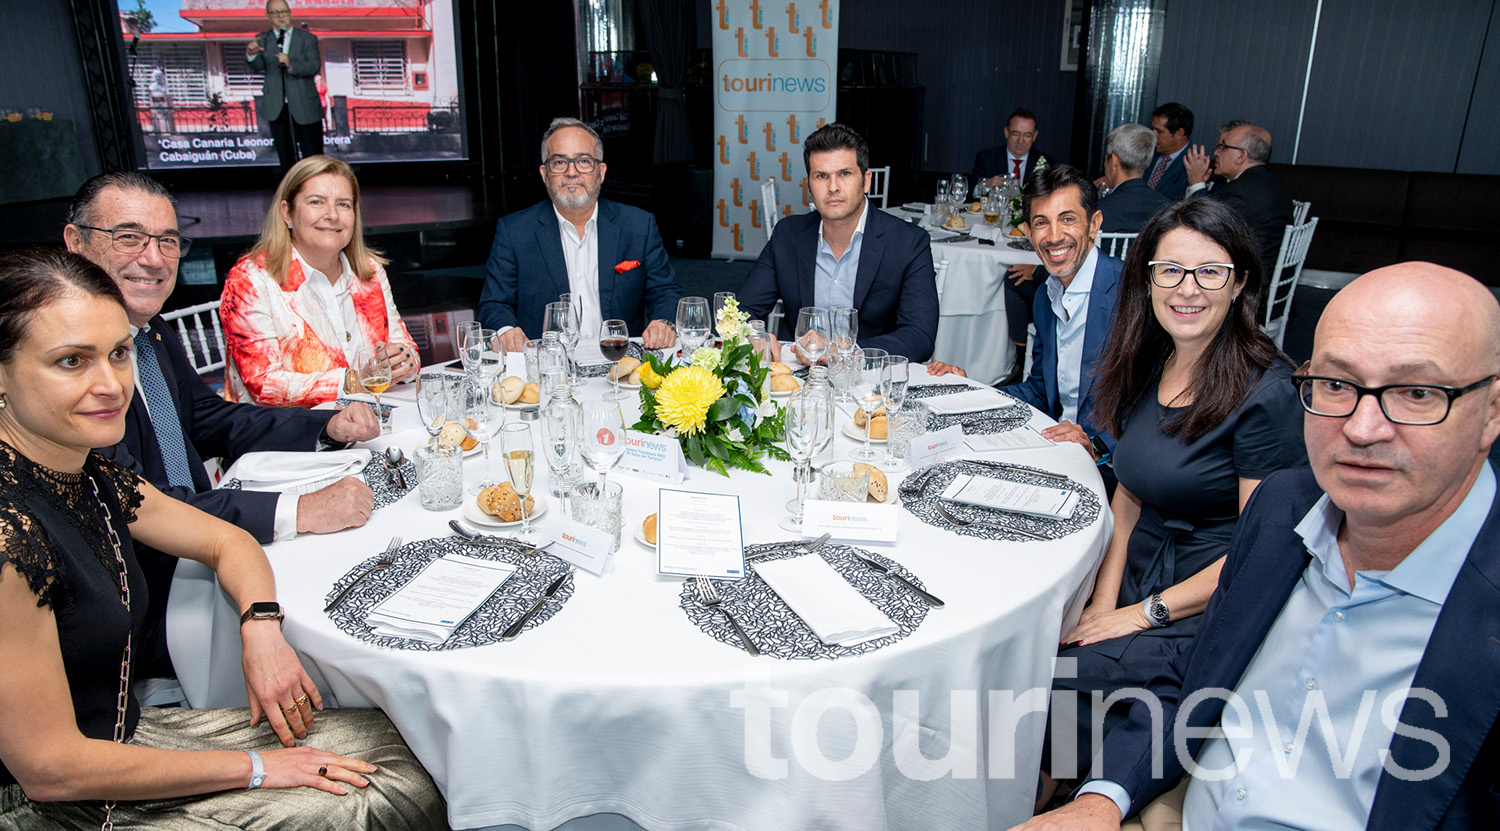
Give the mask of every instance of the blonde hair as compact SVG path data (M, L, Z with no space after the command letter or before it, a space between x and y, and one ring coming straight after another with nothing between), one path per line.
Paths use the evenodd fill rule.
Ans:
M377 249L367 246L364 240L360 206L359 185L352 169L345 161L324 155L314 155L299 161L287 172L277 189L266 216L260 237L248 254L252 260L264 254L264 267L278 284L284 284L292 257L293 243L290 230L281 214L281 204L290 206L309 180L325 174L337 174L349 183L353 197L354 224L351 240L343 251L356 278L364 282L374 277L375 272L370 264L372 260L382 265L389 262Z

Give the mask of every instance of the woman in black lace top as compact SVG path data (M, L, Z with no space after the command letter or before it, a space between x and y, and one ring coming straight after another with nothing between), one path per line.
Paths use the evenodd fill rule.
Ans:
M130 690L131 646L139 637L149 598L131 543L133 536L162 551L201 561L216 570L221 584L242 610L275 601L274 581L263 551L245 532L163 495L131 472L88 451L119 441L134 387L132 340L119 288L106 274L79 256L35 250L0 258L0 667L0 828L98 827L107 814L118 827L203 827L204 823L240 827L444 827L442 798L387 719L377 711L320 711L322 699L272 617L241 624L249 710L139 709Z

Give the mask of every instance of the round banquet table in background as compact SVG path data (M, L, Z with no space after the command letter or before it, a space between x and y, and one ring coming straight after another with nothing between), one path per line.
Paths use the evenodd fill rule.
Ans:
M1004 238L991 247L975 239L959 242L938 242L948 234L923 226L933 238L931 246L935 265L946 258L950 265L938 284L940 316L933 359L964 367L971 378L990 385L1007 375L1016 356L1012 338L1008 336L1003 285L1007 268L1017 264L1041 265L1036 253L1010 248ZM886 212L906 221L919 220L922 216L896 207ZM965 213L971 223L983 219L978 214Z
M862 544L903 564L947 605L931 611L912 635L875 652L832 660L754 658L699 631L677 605L683 580L657 575L655 553L632 539L632 526L656 510L657 483L625 475L625 530L610 572L601 577L578 571L572 596L549 620L504 644L440 652L396 651L369 645L341 632L322 609L335 582L398 535L409 541L448 535L446 522L461 512L425 512L414 491L358 528L329 536L302 536L266 547L287 616L283 629L332 706L379 707L389 715L444 793L454 829L512 824L543 831L580 816L617 813L648 829L905 829L1006 827L1030 815L1056 643L1081 610L1113 525L1096 470L1082 447L1070 445L983 455L1067 474L1100 496L1099 518L1078 533L1048 542L1004 543L963 536L923 523L902 508L896 545ZM245 706L236 614L204 566L185 561L178 570L169 607L169 639L180 679L193 706ZM789 538L776 524L794 490L788 463L771 463L772 477L735 471L729 479L694 467L681 487L740 496L746 545ZM409 404L394 412L396 432L370 444L411 449L426 439ZM855 443L840 434L822 458L845 458ZM543 531L562 513L555 506L536 521ZM465 477L479 475L482 455L466 461ZM606 384L594 379L582 397L601 396ZM412 400L407 386L386 394L393 401ZM913 384L929 380L914 367ZM1033 410L1033 426L1048 423Z

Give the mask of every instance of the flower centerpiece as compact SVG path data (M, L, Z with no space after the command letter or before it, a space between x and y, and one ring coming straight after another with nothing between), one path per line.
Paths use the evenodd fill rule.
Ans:
M787 461L789 457L778 443L783 439L785 416L765 392L769 370L748 341L748 317L731 297L717 315L717 329L724 340L721 348L697 348L686 360L663 361L648 351L640 375L641 419L631 428L677 438L687 458L694 464L727 476L730 467L768 474L760 460L767 455Z

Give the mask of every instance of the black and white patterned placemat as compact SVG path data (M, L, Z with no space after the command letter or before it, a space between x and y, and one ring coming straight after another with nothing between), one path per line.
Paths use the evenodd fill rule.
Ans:
M606 378L613 363L606 362L598 364L578 365L576 375L582 379ZM632 342L628 344L626 356L642 360L644 355L644 350L640 343Z
M856 551L925 588L922 581L898 562L869 551L828 542L809 555L796 543L778 543L745 547L749 576L741 580L717 580L714 584L722 600L722 608L727 609L764 654L784 659L833 659L872 652L907 637L922 623L930 607L897 581L876 572L853 556ZM897 633L848 647L825 644L764 580L755 575L756 564L798 556L822 556L837 572L899 627ZM694 579L685 580L678 603L693 624L713 638L738 650L744 648L725 616L699 602Z
M524 614L552 581L571 567L564 561L545 553L531 553L530 547L520 543L509 543L506 548L471 544L455 536L411 542L399 548L393 565L372 572L328 615L341 630L363 642L384 648L413 651L441 651L489 645L500 641L503 632ZM431 560L452 552L516 565L518 571L442 644L374 634L364 621L368 613L379 603L413 579ZM570 578L544 603L523 629L523 634L547 622L573 594L575 581ZM379 552L350 570L326 593L325 602L332 600L351 582L379 561L384 552Z
M987 410L954 414L930 413L927 426L929 431L937 431L956 424L962 424L965 435L986 434L997 434L1021 427L1030 422L1031 410L1029 406L1019 401L1007 405ZM911 386L906 391L908 400L916 400L969 391L978 388L967 385L953 384L928 384Z
M414 463L410 458L404 459L399 468L404 476L407 487L403 489L399 487L399 479L394 484L388 471L394 471L394 468L387 468L378 452L372 451L371 460L362 471L360 475L364 482L371 488L373 496L373 510L378 510L398 501L417 487L417 473ZM219 489L234 490L243 489L243 482L236 477L225 481L219 485Z
M985 539L1032 543L1032 538L993 526L957 526L937 512L935 504L946 487L961 473L1000 479L1044 487L1063 488L1080 493L1073 515L1066 520L1053 520L1000 511L954 502L944 502L942 507L959 519L972 522L996 522L1045 536L1049 539L1059 539L1089 527L1099 516L1102 502L1092 490L1072 479L1060 480L1032 472L1037 469L1023 466L998 467L971 460L955 460L935 465L930 474L914 473L897 489L902 505L915 516L927 524L963 535ZM926 480L919 490L912 490L925 474Z

